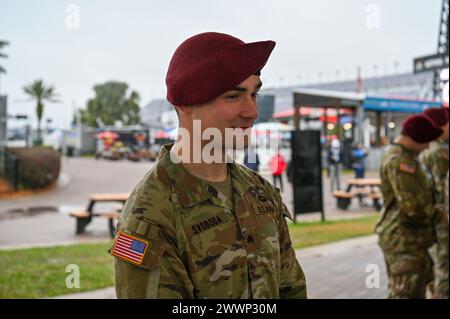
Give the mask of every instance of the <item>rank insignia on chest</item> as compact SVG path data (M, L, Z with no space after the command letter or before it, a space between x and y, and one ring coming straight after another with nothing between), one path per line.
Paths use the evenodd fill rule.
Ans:
M258 194L258 189L255 187L251 187L249 188L249 192L254 198L255 196L255 199Z
M268 201L264 196L258 195L257 197L258 201L265 203Z
M416 172L416 165L408 163L400 163L400 171L413 174Z
M140 239L130 235L119 232L114 244L111 254L120 258L125 259L137 265L141 265L143 261L144 257L149 245L147 241Z

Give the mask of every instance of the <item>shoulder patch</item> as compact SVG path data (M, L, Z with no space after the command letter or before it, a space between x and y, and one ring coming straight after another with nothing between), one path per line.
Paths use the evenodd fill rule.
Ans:
M142 265L144 258L146 252L149 246L149 242L130 235L124 233L119 231L116 237L112 251L111 255L124 259L136 265Z
M411 163L401 162L400 165L400 171L408 173L413 174L416 172L416 165Z
M443 149L441 152L444 159L449 160L449 157L448 150Z

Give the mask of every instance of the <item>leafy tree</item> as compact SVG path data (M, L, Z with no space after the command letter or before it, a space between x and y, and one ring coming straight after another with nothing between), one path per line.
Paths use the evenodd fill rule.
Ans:
M57 102L55 90L53 85L46 85L41 78L23 87L24 92L32 98L36 100L36 113L38 122L37 125L37 138L35 144L39 145L42 144L41 129L41 122L44 109L43 101L53 102Z
M7 55L1 52L1 50L6 46L10 44L6 41L0 40L0 58L7 58ZM2 73L6 73L6 69L0 65L0 76Z
M4 48L5 46L9 45L9 42L1 40L0 41L0 50ZM6 71L0 64L0 73L6 73ZM7 55L3 53L0 52L0 57L3 58L7 58Z
M139 102L140 98L138 93L133 90L127 95L128 87L127 83L112 81L110 81L103 84L94 85L95 97L87 102L87 106L85 110L80 110L81 114L81 120L83 124L93 127L99 127L98 122L101 122L105 125L114 125L115 121L120 120L125 125L140 124L139 107Z

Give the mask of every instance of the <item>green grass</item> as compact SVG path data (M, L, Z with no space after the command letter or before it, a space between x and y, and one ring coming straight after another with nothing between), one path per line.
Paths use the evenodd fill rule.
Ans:
M97 243L95 244L84 244L46 248L38 248L19 250L0 251L0 298L42 298L74 293L114 286L114 277L113 260L106 251L111 245L107 243ZM376 222L379 217L378 213L364 217L350 220L319 222L305 222L289 225L291 237L295 248L302 248L354 237L372 234ZM80 269L80 289L70 289L66 287L66 277L70 274L65 271L68 264L77 264Z
M114 285L114 276L112 259L106 250L110 247L107 242L97 244L86 244L45 248L38 248L19 250L0 251L0 298L41 298L73 293L108 287ZM68 264L78 264L80 271L80 288L70 289L66 287L66 278L69 274L65 270Z
M290 234L293 245L296 249L308 247L351 238L373 234L376 222L380 219L379 214L375 213L364 217L346 220L319 222L303 222L289 225Z
M353 169L343 168L345 169L341 169L341 172L340 170L341 175L349 175L354 174L354 170ZM327 169L325 168L321 170L324 175L327 174Z

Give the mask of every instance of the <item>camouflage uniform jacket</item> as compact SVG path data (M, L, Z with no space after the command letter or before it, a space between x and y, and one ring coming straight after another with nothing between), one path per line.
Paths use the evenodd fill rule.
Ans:
M445 184L446 178L449 168L449 161L448 154L449 150L448 146L448 142L440 141L435 141L431 143L430 148L424 151L420 154L420 158L421 162L425 165L433 177L434 184L436 191L436 199L437 203L444 203L445 199Z
M304 273L297 260L291 242L285 217L290 217L287 207L283 203L278 190L253 171L233 162L229 164L233 187L234 204L207 183L188 173L182 165L173 163L170 158L170 144L162 147L157 162L133 191L123 210L112 251L115 256L116 293L119 298L306 298L306 285ZM131 260L120 256L119 237L126 240L133 239L143 247L144 254L142 258L138 256Z
M434 201L431 177L419 162L416 153L412 152L397 144L391 144L383 155L380 169L381 183L381 189L384 200L384 205L381 218L376 227L376 231L379 235L379 243L382 250L397 253L405 252L409 250L426 249L436 241L433 225L437 217L434 208Z

